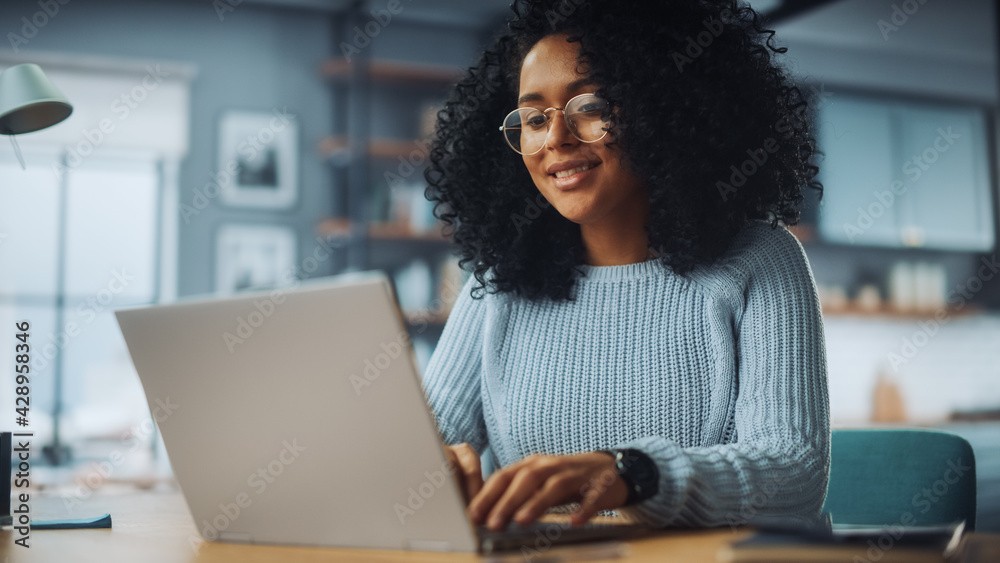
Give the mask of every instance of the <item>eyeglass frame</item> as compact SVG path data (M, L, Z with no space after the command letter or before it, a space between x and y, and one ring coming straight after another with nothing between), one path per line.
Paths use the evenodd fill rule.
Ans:
M577 94L569 99L562 108L558 107L550 107L543 110L538 110L537 108L523 107L516 108L504 116L502 124L498 129L502 134L507 145L518 154L525 156L532 156L541 152L547 142L548 136L552 128L552 119L547 112L554 111L559 111L563 113L563 117L565 122L565 107L567 107L576 99L586 96L592 96L603 101L608 105L608 101L593 92ZM538 149L530 153L524 153L514 147L505 132L506 128L506 122L511 115L519 112L524 109L533 109L543 114L547 118L545 139L541 144ZM603 128L604 133L598 138L590 141L580 138L574 130L567 122L567 128L573 136L581 142L586 143L594 143L603 140L607 135L611 128ZM602 120L609 124L609 120Z

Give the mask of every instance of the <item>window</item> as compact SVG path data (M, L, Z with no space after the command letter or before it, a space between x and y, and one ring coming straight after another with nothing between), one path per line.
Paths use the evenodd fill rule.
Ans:
M0 273L0 333L10 341L0 343L0 365L12 366L14 323L24 320L31 322L31 429L35 431L35 446L51 445L58 417L61 442L73 446L75 456L86 458L94 443L119 441L147 415L142 394L112 312L115 307L158 302L160 294L162 166L153 155L132 152L90 158L60 175L54 166L67 156L56 151L36 151L26 154L29 169L21 170L9 153L0 160ZM1 388L0 417L11 425L15 419L10 385Z

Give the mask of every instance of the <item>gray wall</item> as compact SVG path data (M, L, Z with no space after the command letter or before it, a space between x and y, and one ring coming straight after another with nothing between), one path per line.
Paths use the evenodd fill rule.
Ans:
M67 3L21 50L25 56L38 52L176 61L192 64L198 69L191 90L190 151L181 164L179 182L181 203L191 203L194 189L202 188L218 166L216 152L218 120L225 109L264 110L285 106L299 118L300 171L299 202L294 208L278 213L229 208L215 201L187 224L179 221L178 294L183 295L213 290L215 230L225 222L280 224L296 227L302 253L310 251L316 222L331 212L332 191L329 172L315 151L316 141L330 130L332 105L326 84L320 79L317 68L330 49L328 20L308 11L282 11L242 4L221 22L209 2L95 0ZM17 1L0 4L0 30L6 32L19 30L22 18L38 11L38 3Z
M777 26L776 42L789 48L786 61L797 75L833 86L842 85L881 91L996 103L998 90L995 0L951 0L947 2L911 3L863 0L840 0ZM919 6L909 14L899 11L900 4Z
M213 290L215 235L219 225L230 222L291 225L298 231L300 258L311 254L316 245L315 226L323 218L340 212L343 186L315 149L319 140L337 130L332 89L319 75L319 66L328 56L340 54L338 34L345 28L327 12L275 7L244 1L220 20L211 2L184 0L90 0L65 4L27 45L19 46L28 58L32 52L106 56L191 63L198 70L191 89L190 151L181 164L179 180L181 204L191 204L196 190L202 189L219 166L216 155L218 122L224 110L267 110L286 106L299 120L299 201L293 209L275 212L227 207L216 200L187 223L179 219L178 295L189 295ZM463 66L471 65L482 46L482 32L467 25L436 23L426 16L408 19L405 11L375 37L369 48L374 57ZM0 32L18 32L22 18L39 11L37 2L20 1L0 3ZM336 259L323 264L312 275L328 274L341 262ZM400 136L413 133L399 130Z

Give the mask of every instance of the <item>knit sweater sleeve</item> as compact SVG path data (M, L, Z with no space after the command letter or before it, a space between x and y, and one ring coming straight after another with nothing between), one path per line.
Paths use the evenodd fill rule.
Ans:
M423 386L443 440L447 444L470 443L479 453L487 446L487 435L484 424L481 390L483 336L482 332L486 311L485 299L473 299L470 294L476 278L470 276L458 295L434 352L429 361L423 377Z
M825 350L822 321L812 274L800 244L783 227L773 230L765 226L756 228L756 242L747 245L729 264L741 278L742 310L734 319L738 389L735 411L735 439L730 443L697 447L682 447L676 442L660 436L646 436L618 446L640 449L654 459L660 471L659 491L653 497L621 511L652 526L715 526L744 524L757 516L780 516L810 519L818 516L824 499L829 472L829 414Z

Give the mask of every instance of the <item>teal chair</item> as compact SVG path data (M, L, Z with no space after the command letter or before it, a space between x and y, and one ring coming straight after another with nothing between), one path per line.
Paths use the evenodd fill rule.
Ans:
M878 525L937 525L964 519L968 530L974 529L976 512L976 475L974 454L968 442L960 437L946 432L921 430L840 429L832 431L830 479L824 509L830 513L834 524Z

